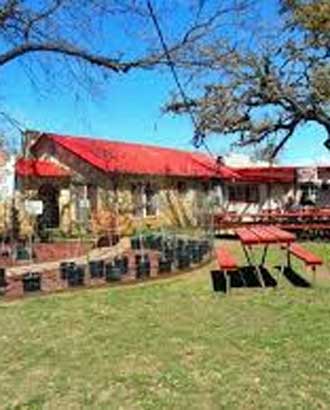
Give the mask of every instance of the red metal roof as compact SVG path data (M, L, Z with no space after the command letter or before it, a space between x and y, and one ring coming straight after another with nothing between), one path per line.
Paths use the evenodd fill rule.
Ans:
M235 170L240 176L242 181L248 182L269 183L292 183L295 178L296 167L291 167L275 166L273 167L259 167L239 168L235 168Z
M161 175L204 178L209 178L216 177L224 179L239 179L239 175L234 171L223 165L219 165L212 159L206 155L173 149L133 143L120 142L82 137L76 137L59 135L50 133L44 133L36 144L40 142L42 138L47 138L64 148L85 161L103 171L111 173L137 174L146 175Z
M36 159L31 159L21 158L16 161L15 168L16 174L22 177L32 176L37 177L65 177L70 175L70 171L67 170L52 162L44 160Z

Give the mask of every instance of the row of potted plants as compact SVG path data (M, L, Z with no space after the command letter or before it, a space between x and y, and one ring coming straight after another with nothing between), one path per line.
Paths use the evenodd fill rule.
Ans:
M113 260L109 262L105 262L104 260L94 260L89 262L88 266L88 270L91 278L104 278L108 281L116 281L121 279L123 275L128 273L128 256L120 256L122 257L117 257ZM85 265L78 265L73 262L62 262L60 265L60 274L62 280L67 280L69 286L76 286L83 285L86 274L87 266Z
M159 251L158 260L158 274L169 273L175 270L184 270L202 262L204 258L211 250L211 244L210 240L204 238L199 240L172 235L148 234L150 235L135 237L131 238L131 245L134 250L141 251L135 255L135 275L136 279L143 279L149 277L151 273L151 265L150 256L147 251L149 249ZM129 261L128 256L124 255L115 257L112 261L96 260L89 261L88 265L77 264L74 262L62 262L60 265L60 276L62 280L66 281L70 287L83 286L87 273L92 278L102 278L109 282L114 281L120 281L123 277L129 273ZM23 276L23 286L24 292L33 292L41 290L41 274L33 271ZM5 269L0 269L0 288L6 286L5 273Z

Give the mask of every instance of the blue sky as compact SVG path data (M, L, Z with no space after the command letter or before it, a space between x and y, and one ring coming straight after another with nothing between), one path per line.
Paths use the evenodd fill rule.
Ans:
M25 127L35 129L73 135L85 135L120 140L154 144L184 149L193 149L191 142L193 131L191 121L185 117L176 117L161 114L161 108L168 98L170 90L174 87L173 80L169 72L159 73L155 71L136 71L131 74L119 76L111 75L96 98L75 87L47 87L35 89L19 64L15 62L3 68L0 72L2 106ZM288 164L311 164L315 162L327 162L329 154L322 144L326 137L323 129L310 123L298 131L292 138L281 156L281 162ZM219 136L214 136L207 141L213 152L222 155L230 151L230 139ZM271 18L273 11L267 8L265 14L267 18Z

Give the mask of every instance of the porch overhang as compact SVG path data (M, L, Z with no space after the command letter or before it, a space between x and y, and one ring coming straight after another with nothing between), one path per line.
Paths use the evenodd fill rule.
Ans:
M64 178L71 177L71 173L70 170L66 169L59 165L53 162L45 160L38 159L24 158L20 158L16 161L15 168L15 172L16 176L26 178L26 177L35 178Z

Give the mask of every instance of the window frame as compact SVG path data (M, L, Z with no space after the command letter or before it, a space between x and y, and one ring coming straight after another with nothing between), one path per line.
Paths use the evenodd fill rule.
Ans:
M256 204L260 202L260 188L258 184L232 184L228 186L228 201L234 203L241 203Z
M131 186L131 194L133 209L133 214L134 218L149 218L156 217L159 215L158 188L154 184L148 183L132 183ZM147 209L152 209L152 205L150 203L153 199L155 202L154 208L154 212L150 213ZM148 199L148 193L152 193L152 197ZM139 198L138 202L135 198Z

